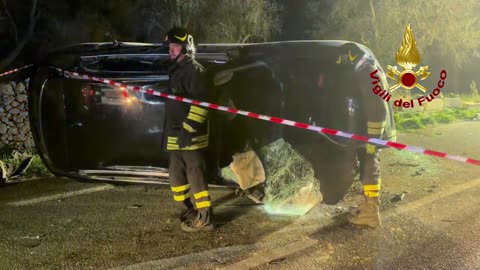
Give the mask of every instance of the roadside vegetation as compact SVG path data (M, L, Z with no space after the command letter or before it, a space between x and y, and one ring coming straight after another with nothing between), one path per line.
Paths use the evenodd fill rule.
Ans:
M462 109L446 109L441 111L427 112L398 112L394 114L395 123L397 131L405 131L415 129L420 129L432 126L438 124L442 124L451 123L457 121L462 121L475 120L479 121L478 115L480 114L480 110Z
M480 104L480 95L475 81L472 81L469 86L470 90L470 94L462 95L455 93L448 93L443 96L443 98L459 98L464 107L460 108L446 108L440 111L429 111L405 112L400 111L396 108L394 108L395 112L394 117L397 131L405 131L415 129L420 129L439 124L444 124L459 121L470 121L468 120L480 121L480 108L476 109L469 109L467 105L476 104Z
M2 167L5 171L5 175L8 177L19 167L24 160L31 157L29 165L21 175L22 178L30 178L51 177L53 176L43 163L41 159L34 149L24 150L17 150L15 147L6 145L8 146L0 146L0 161L4 165Z
M450 93L445 96L445 97L450 98L460 98L463 103L480 103L480 95L478 95L478 90L476 90L476 86L474 90L472 90L472 95L461 95L453 93Z

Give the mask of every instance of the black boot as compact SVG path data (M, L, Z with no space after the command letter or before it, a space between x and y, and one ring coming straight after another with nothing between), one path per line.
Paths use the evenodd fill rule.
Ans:
M181 226L184 231L189 232L206 231L210 231L214 229L213 218L213 214L212 210L209 206L208 208L203 208L198 210L198 213L195 219L182 222Z
M191 220L195 219L198 214L198 212L194 207L190 199L188 199L183 202L183 205L185 208L180 214L179 218L181 222L188 221L186 220Z

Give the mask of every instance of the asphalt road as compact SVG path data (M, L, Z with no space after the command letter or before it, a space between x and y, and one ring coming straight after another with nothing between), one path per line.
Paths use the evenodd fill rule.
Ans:
M480 269L480 210L479 206L480 178L467 183L468 188L460 190L451 194L447 191L433 194L418 201L414 204L406 204L384 212L384 226L379 229L361 230L345 223L337 224L328 228L322 228L308 237L317 241L314 245L290 256L282 256L267 264L253 269Z
M480 167L394 150L382 152L383 191L382 189L384 227L376 230L356 228L345 223L345 211L357 197L358 183L352 194L338 206L321 205L303 217L270 216L248 199L236 197L230 189L212 189L212 195L219 229L211 233L186 234L179 228L170 191L167 186L115 186L102 183L82 183L66 179L44 179L9 185L0 189L0 269L274 269L480 269L479 215ZM415 133L399 135L399 141L426 148L480 159L480 122L465 122L441 126ZM405 194L404 200L396 202L391 200L399 194Z

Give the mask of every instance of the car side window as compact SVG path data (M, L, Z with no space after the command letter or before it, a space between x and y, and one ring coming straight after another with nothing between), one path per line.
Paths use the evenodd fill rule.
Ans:
M147 73L158 74L166 74L168 70L168 54L131 54L121 55L115 54L117 55L107 55L87 56L81 57L81 65L84 70L88 72L104 72L113 73L136 74L143 74Z

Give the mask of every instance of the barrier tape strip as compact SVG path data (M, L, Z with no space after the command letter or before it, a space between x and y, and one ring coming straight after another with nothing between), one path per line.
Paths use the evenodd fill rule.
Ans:
M14 69L0 74L0 78L1 77L14 73L15 73L21 70L32 67L34 65L32 64L28 64L30 65L26 65L20 68Z
M294 127L346 138L377 145L385 146L401 150L405 150L426 155L438 157L457 161L480 166L480 160L458 156L436 151L424 149L419 147L373 138L366 137L332 129L325 128L304 123L289 120L277 117L268 116L218 105L206 102L203 102L182 97L159 92L152 90L153 89L143 90L137 86L133 86L94 76L81 74L74 72L57 69L58 71L71 76L95 81L127 89L138 92L143 92L149 95L153 95L178 101L192 104L234 114L238 114L246 116L250 118L258 119L270 122Z

